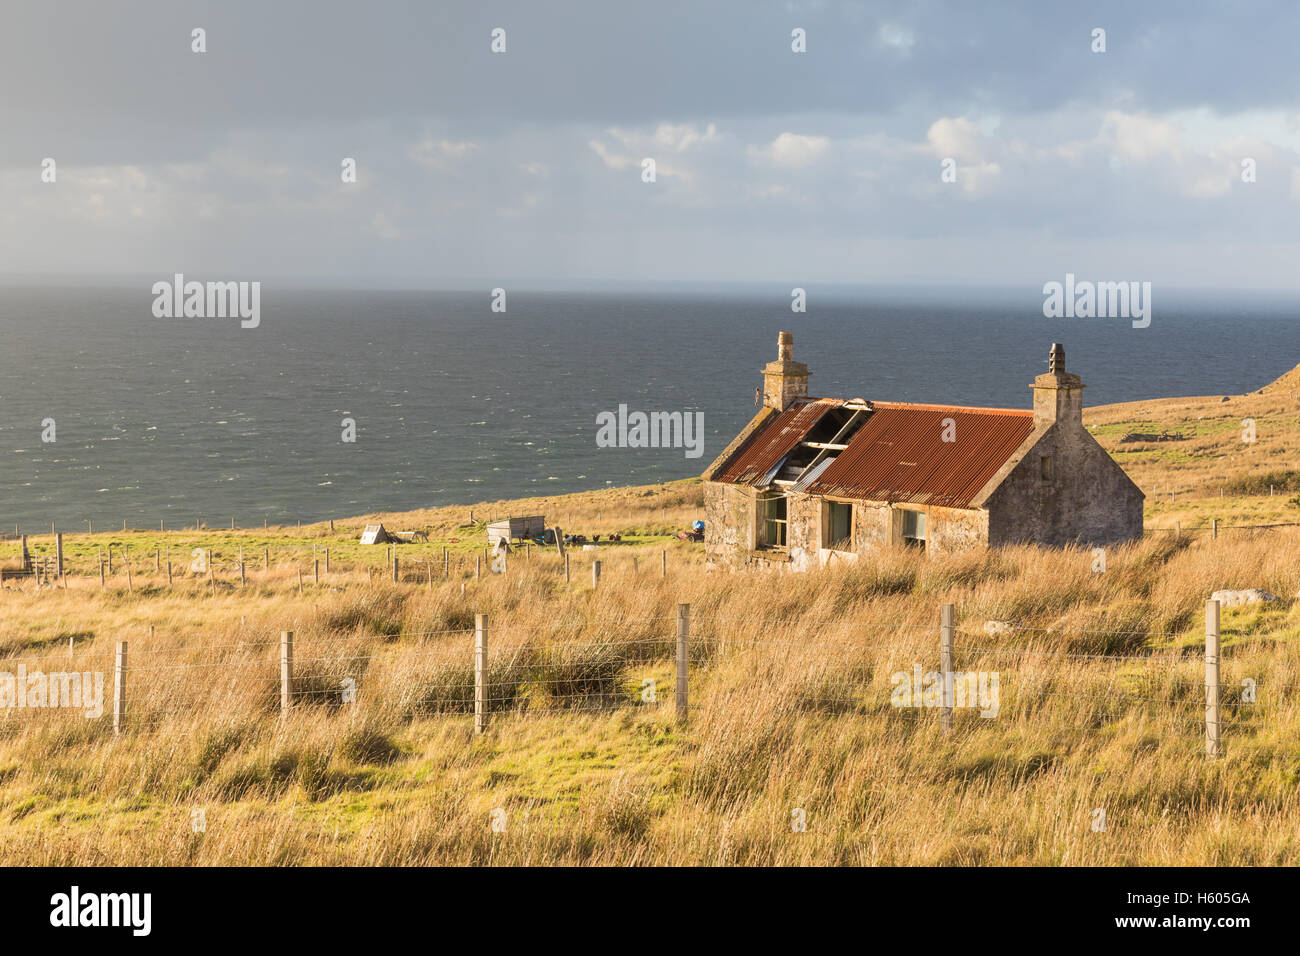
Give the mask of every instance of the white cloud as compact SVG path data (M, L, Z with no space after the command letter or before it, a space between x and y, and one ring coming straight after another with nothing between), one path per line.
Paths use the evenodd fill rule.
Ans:
M653 138L656 145L678 152L684 151L694 146L715 140L717 132L715 124L709 123L702 133L692 124L665 124L656 127Z
M630 156L613 152L604 143L597 139L591 139L588 143L589 148L599 156L607 167L618 170L623 170L637 164L637 160Z
M444 168L479 149L479 144L468 141L459 142L443 139L435 141L430 137L426 138L409 149L408 156L412 161L426 168Z
M886 23L881 25L877 33L877 37L880 43L905 55L909 54L916 42L916 37L914 31L905 25L894 23Z
M830 149L831 140L824 136L811 136L787 132L782 132L765 147L749 147L748 151L750 155L773 165L788 168L803 168L813 164L825 156Z
M979 162L985 159L990 149L989 137L985 136L975 124L965 117L945 118L938 119L929 127L926 138L931 151L936 155L942 157L952 157L961 162Z
M1176 123L1142 114L1131 114L1118 111L1109 111L1104 117L1106 128L1104 133L1116 155L1126 161L1145 162L1163 155L1180 162L1183 154L1181 129Z
M607 129L604 135L615 142L622 150L598 138L588 140L588 147L599 156L607 167L621 171L640 166L644 158L655 158L657 177L666 177L689 181L695 174L682 160L682 155L700 145L716 143L720 140L715 124L710 123L702 129L692 124L660 124L651 131L626 129L617 127ZM665 161L664 153L677 155L679 159L672 162Z

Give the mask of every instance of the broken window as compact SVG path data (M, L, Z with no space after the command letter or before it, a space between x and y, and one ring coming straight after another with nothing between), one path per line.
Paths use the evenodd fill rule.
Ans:
M761 496L758 500L758 518L759 522L758 537L759 547L782 548L786 547L787 537L787 498L782 494Z
M848 503L830 501L826 503L825 518L823 529L823 546L830 549L844 551L852 551L852 505Z
M901 535L903 543L910 547L916 547L924 551L926 543L926 516L924 512L907 510L902 510Z

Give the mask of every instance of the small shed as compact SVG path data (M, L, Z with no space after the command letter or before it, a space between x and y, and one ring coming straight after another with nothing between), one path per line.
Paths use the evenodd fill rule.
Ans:
M392 531L386 532L390 539L400 543L412 543L425 541L429 540L427 532L420 530L408 530L406 531Z
M390 542L390 538L382 524L366 525L360 540L360 544L382 544Z
M487 525L487 538L489 545L494 547L498 541L503 539L507 541L528 538L535 538L543 535L545 531L545 518L541 515L513 517L492 522Z

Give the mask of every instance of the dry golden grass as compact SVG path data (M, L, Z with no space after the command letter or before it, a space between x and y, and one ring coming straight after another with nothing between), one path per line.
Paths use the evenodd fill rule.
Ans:
M1288 530L1252 537L1156 539L1111 553L1105 574L1092 573L1089 552L1023 549L939 559L887 553L852 570L826 571L795 579L702 572L698 553L676 552L667 580L609 549L599 591L579 572L568 587L550 554L485 581L370 586L356 574L303 594L282 574L242 593L132 594L85 585L8 595L7 668L68 669L68 633L76 669L111 671L113 641L130 639L127 732L114 739L108 714L94 721L66 711L10 711L0 722L0 826L6 863L955 863L1295 863L1300 719L1293 694L1300 658L1291 639L1300 611L1290 602L1224 612L1226 759L1204 759L1201 612L1206 595L1219 586L1258 586L1287 597L1300 588L1300 567L1277 558L1299 540ZM1000 673L1000 713L990 720L959 710L953 736L940 735L936 711L890 707L891 673L938 667L938 606L958 606L957 668ZM489 615L493 709L485 735L471 733L473 613ZM677 601L692 605L691 718L679 726L673 712L672 642ZM297 704L287 722L278 718L278 633L295 631ZM1016 619L1021 630L995 637L983 633L985 619ZM1242 678L1258 682L1258 702L1238 703ZM356 680L356 703L339 702L343 679ZM1096 807L1107 811L1106 833L1089 829ZM506 812L506 833L490 831L493 809ZM807 812L807 833L791 831L794 809ZM657 703L641 701L645 679L656 681ZM192 832L193 810L205 811L206 832Z
M103 670L110 695L114 642L130 642L126 729L114 737L110 702L97 720L66 711L0 710L0 862L11 864L1206 864L1300 863L1300 710L1298 529L1156 536L1108 554L1106 572L1094 574L1089 551L1020 548L942 558L886 552L845 568L792 577L705 571L699 545L669 543L669 577L658 576L665 532L699 515L699 484L679 483L476 509L475 517L540 510L585 533L627 531L634 542L602 548L602 587L592 592L586 554L575 550L569 585L553 552L513 557L508 574L476 580L463 563L448 580L371 583L360 559L298 591L297 563L252 573L247 588L185 577L171 590L142 570L129 593L120 574L101 592L97 576L70 579L69 587L3 591L2 670ZM1149 494L1164 479L1176 487L1175 510L1153 501L1149 524L1193 523L1211 514L1232 525L1286 512L1280 496L1218 496L1216 483L1252 474L1252 455L1282 470L1288 445L1277 392L1228 402L1222 420L1256 417L1259 446L1242 451L1222 431L1197 435L1191 462L1168 463L1163 442L1128 463ZM956 668L1000 675L997 717L958 710L952 735L941 734L937 710L891 707L892 674L938 668L939 606L957 606ZM1216 588L1265 588L1282 600L1223 612L1224 759L1204 757L1203 603ZM1216 405L1179 400L1089 413L1110 448L1121 431L1195 424ZM471 732L474 614L489 617L491 709L486 734ZM691 605L690 719L679 723L674 712L673 644L677 603ZM465 532L468 508L381 517L389 526L433 528L428 554ZM295 632L297 701L287 720L278 715L279 633ZM1014 631L985 634L986 620L1015 621ZM1242 702L1245 678L1259 687L1255 703ZM355 681L356 702L341 702L343 681ZM791 828L796 809L806 814L806 833ZM1106 831L1092 830L1096 809L1105 810Z

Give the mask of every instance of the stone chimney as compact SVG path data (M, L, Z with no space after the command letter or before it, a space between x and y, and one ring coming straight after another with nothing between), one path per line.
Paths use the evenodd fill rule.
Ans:
M1045 374L1037 376L1031 386L1033 393L1033 408L1035 425L1068 422L1082 427L1082 391L1084 386L1079 376L1066 372L1064 347L1059 343L1053 343L1049 358L1049 371Z
M763 370L764 382L762 404L779 412L784 411L796 398L808 396L808 365L793 361L793 332L783 331L779 333L777 360L767 364Z

